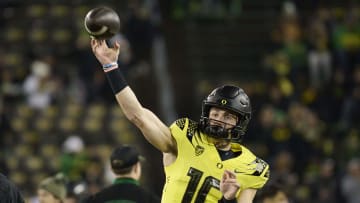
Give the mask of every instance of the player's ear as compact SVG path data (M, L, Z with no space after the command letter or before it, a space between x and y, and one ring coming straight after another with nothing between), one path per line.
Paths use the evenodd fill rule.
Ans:
M139 173L141 170L141 166L140 162L138 162L135 164L134 165L132 170L134 170L134 172Z

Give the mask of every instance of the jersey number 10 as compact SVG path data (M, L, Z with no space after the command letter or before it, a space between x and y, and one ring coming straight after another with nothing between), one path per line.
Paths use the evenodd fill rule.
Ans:
M190 167L188 171L187 175L190 176L190 180L187 186L186 190L182 199L182 203L190 203L193 198L194 194L203 174L203 172L197 169ZM205 202L206 197L211 188L212 187L216 189L220 190L220 181L217 179L211 176L207 176L201 186L194 202L197 203L201 203Z

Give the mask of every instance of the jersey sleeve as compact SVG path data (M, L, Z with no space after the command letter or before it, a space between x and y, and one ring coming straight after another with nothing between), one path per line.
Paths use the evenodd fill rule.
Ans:
M266 162L259 158L256 158L254 162L253 161L254 171L252 174L253 177L250 186L249 184L249 188L258 189L262 188L266 183L268 180L270 176L270 168L268 164Z
M265 185L269 178L270 174L270 168L268 163L254 155L251 151L246 148L247 147L242 146L242 150L243 154L239 157L240 160L236 166L240 168L236 172L236 168L234 172L238 174L238 180L239 182L242 186L242 190L249 189L259 189L261 188Z

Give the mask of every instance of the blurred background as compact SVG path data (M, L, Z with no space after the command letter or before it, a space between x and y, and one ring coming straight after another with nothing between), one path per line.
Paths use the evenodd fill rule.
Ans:
M251 99L253 108L252 121L243 143L269 163L271 168L270 182L280 182L286 189L292 202L305 203L360 202L360 36L359 1L313 0L125 0L120 1L78 0L34 0L30 1L14 0L0 0L0 172L8 176L19 188L29 202L34 198L38 184L43 178L61 171L69 177L69 192L78 199L87 194L93 193L111 183L113 177L108 166L109 152L117 145L126 143L136 145L146 158L142 183L146 188L160 195L164 181L161 154L145 140L137 129L125 119L89 46L89 36L85 33L83 22L86 13L95 6L106 5L117 11L121 20L121 32L110 41L119 40L121 44L121 54L119 62L131 86L144 106L154 111L168 126L177 118L185 116L198 121L201 111L201 102L213 88L226 83L238 85L244 89Z

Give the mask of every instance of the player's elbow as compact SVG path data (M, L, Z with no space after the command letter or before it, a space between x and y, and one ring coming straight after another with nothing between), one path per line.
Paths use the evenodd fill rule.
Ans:
M140 112L134 112L130 114L128 114L126 115L129 121L135 125L139 128L141 129L144 125L145 124L144 120L144 116L143 115L140 110Z

